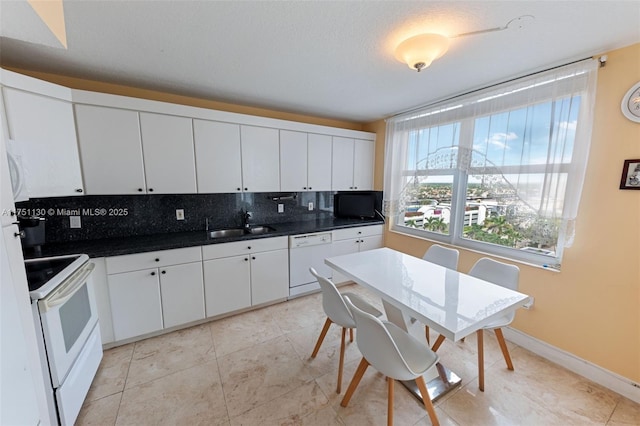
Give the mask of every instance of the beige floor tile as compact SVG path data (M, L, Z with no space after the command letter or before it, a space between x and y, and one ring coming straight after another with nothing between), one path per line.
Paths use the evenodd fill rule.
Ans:
M156 425L160 424L173 425L221 425L228 424L228 416L216 360L195 366L131 388L124 391L117 419L117 425Z
M91 387L87 396L86 401L93 401L115 393L121 392L124 388L135 344L129 344L104 351L102 360L96 376L93 381Z
M314 294L302 297L274 306L272 311L274 319L284 334L288 333L316 325L324 323L326 316L322 307L322 300L320 292Z
M315 358L311 358L311 354L319 336L324 322L323 323L293 332L286 335L300 358L308 368L309 373L314 379L338 368L339 362L341 335L342 328L335 324L331 325ZM354 341L350 342L348 329L346 334L345 355L345 362L359 360L361 356L356 344L354 331ZM343 378L343 387L345 381Z
M144 340L136 343L125 387L127 389L187 368L207 362L216 358L209 326L205 324L178 331L168 334Z
M276 307L270 307L248 312L237 315L212 322L209 326L212 334L217 356L221 357L239 350L245 349L257 344L270 340L283 334L281 330L273 319L272 311Z
M635 425L640 425L640 404L623 397L621 397L607 425L608 426Z
M229 414L232 418L281 396L312 380L303 363L295 353L291 344L283 335L267 342L218 358L223 387Z
M253 409L241 415L231 419L232 426L265 424L263 425L285 425L326 426L342 424L333 408L328 405L328 400L315 381L311 381L275 399Z
M469 384L441 404L442 409L461 425L473 425L479 423L489 425L514 424L531 425L572 425L605 424L613 411L617 400L617 395L561 367L551 363L521 348L515 348L511 354L517 370L510 372L497 363L487 370L485 378L485 392L480 392L474 382Z
M117 393L98 399L90 401L86 401L82 408L76 421L75 426L100 426L115 425L122 394L123 393Z

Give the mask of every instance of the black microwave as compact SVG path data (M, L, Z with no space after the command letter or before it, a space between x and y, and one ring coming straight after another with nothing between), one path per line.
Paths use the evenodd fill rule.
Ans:
M342 192L334 194L334 216L340 218L356 218L371 219L376 218L376 210L379 210L379 206L381 199L376 191L364 191L362 192Z

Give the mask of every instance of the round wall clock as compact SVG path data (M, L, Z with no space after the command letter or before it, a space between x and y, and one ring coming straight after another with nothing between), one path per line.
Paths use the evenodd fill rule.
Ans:
M640 82L638 82L625 94L622 100L621 107L623 114L630 120L635 122L640 123Z

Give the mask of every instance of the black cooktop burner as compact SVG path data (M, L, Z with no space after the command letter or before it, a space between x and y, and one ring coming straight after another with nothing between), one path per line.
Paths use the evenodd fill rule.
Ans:
M40 261L34 261L26 262L25 264L29 289L31 291L38 289L48 282L53 277L60 272L77 259L77 256L72 257L49 259L44 259Z

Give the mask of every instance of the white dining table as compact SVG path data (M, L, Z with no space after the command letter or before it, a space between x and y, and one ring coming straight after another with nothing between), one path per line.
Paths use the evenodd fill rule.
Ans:
M457 341L481 329L496 319L521 307L529 301L529 296L389 248L377 249L328 258L324 260L328 266L381 297L387 319L418 338L425 339L423 323L448 339ZM440 362L425 375L431 399L435 400L459 385L462 380ZM422 399L416 386L408 386L417 398Z

